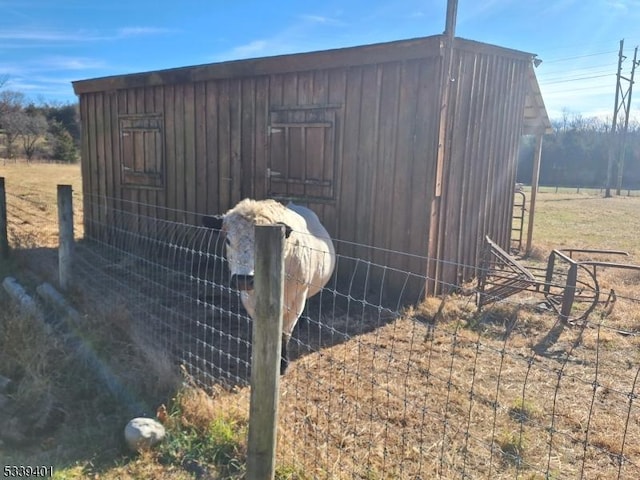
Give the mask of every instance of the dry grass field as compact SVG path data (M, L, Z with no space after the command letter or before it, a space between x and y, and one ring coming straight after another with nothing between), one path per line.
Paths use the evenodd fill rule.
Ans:
M298 358L282 380L277 475L281 479L428 479L432 478L543 479L640 479L640 415L638 378L640 373L640 272L605 269L597 274L604 290L615 289L618 300L610 315L598 308L582 326L564 326L554 314L538 309L543 297L526 293L477 312L472 297L452 295L446 299L429 299L369 332ZM152 357L138 352L127 338L128 313L120 308L90 314L83 337L109 358L113 371L153 408L165 402L169 410L167 443L157 451L133 457L124 451L118 437L127 418L114 399L98 386L88 370L74 363L60 344L40 330L36 323L17 314L3 296L4 314L0 320L0 374L18 380L18 388L9 394L10 399L22 399L26 408L15 413L27 418L38 410L64 411L64 423L30 441L14 442L1 435L0 460L14 464L54 464L59 479L94 478L107 479L164 478L243 478L249 388L201 390L176 388L156 375ZM533 256L522 261L534 266L543 263L551 249L573 247L627 250L630 257L602 259L640 265L640 197L603 198L583 193L541 193L538 198ZM29 257L38 249L56 246L55 184L73 184L77 237L81 238L81 185L78 166L18 164L0 166L6 183L11 243L22 252L1 271L28 280L37 274ZM71 297L81 309L87 307L87 298L77 291ZM0 430L14 424L0 415Z

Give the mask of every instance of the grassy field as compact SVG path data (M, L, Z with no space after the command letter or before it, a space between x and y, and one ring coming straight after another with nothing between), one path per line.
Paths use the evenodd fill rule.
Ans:
M640 261L640 243L632 232L637 232L640 227L640 218L638 207L640 203L640 197L616 196L609 198L603 198L598 191L577 193L555 193L542 191L537 197L533 242L536 247L541 248L584 247L604 249L621 249L633 254L635 259Z
M635 378L640 371L640 302L638 272L610 269L598 274L604 289L614 288L620 298L610 316L595 312L586 328L563 328L552 314L540 312L528 294L477 313L471 298L429 299L381 328L297 359L282 380L277 479L345 478L462 478L527 478L637 478L640 461L640 419ZM122 430L129 416L89 370L35 319L18 312L3 295L0 317L0 375L13 379L0 420L0 465L54 465L56 479L244 478L249 388L204 391L182 386L181 379L158 377L160 359L135 347L130 339L127 314L116 306L106 311L93 311L81 291L73 291L70 299L87 315L81 336L123 381L132 394L149 406L148 416L161 404L166 404L168 439L155 451L131 456L123 446ZM627 250L624 263L640 263L640 248L636 232L640 231L640 197L603 198L595 193L540 192L536 214L533 256L522 261L541 264L552 248L591 248ZM1 273L14 275L27 285L34 285L33 256L39 248L56 246L55 184L73 184L77 237L81 238L81 184L78 166L16 164L0 165L0 176L5 176L11 243L23 248L2 265Z

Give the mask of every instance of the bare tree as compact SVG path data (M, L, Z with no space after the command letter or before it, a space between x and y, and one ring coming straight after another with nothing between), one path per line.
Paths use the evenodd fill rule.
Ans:
M5 153L5 157L8 159L15 159L16 157L17 150L16 146L17 140L20 134L20 120L15 112L12 114L6 113L0 117L0 122L1 130L4 135Z
M0 126L2 121L3 117L12 113L16 113L22 109L25 102L25 97L23 93L15 91L9 90L0 91Z
M25 98L23 93L10 90L0 90L0 133L4 134L5 154L5 158L12 159L16 157L16 142L18 138L20 128L19 126L20 120L13 117L17 114L22 112ZM5 85L7 81L7 77L0 77L0 88Z
M37 150L39 141L44 137L48 129L48 123L45 117L41 113L29 114L23 111L18 111L4 116L3 120L6 151L6 157L12 159L16 157L17 150L16 143L20 139L22 143L23 151L28 161L32 159Z
M45 117L41 113L29 114L23 112L19 112L13 115L17 127L18 133L22 141L23 149L25 155L28 161L32 159L38 147L38 141L42 139L48 130L48 123Z

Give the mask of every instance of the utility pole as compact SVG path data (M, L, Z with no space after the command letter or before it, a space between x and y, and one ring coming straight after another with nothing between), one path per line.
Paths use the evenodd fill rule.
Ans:
M621 81L621 74L622 64L625 58L623 54L624 38L620 42L618 65L616 80L616 86L614 112L612 122L611 133L611 137L608 152L607 177L606 180L606 189L605 198L611 198L611 187L613 160L615 155L614 151L617 143L617 118L621 107L619 102L620 94L622 90Z
M620 40L620 44L618 66L616 78L616 87L614 111L612 122L610 142L609 146L605 197L611 197L611 191L614 159L617 159L616 163L617 177L617 188L616 192L619 196L621 189L623 174L626 140L626 135L628 128L632 91L634 81L635 69L639 62L637 59L638 47L635 48L630 78L628 78L622 75L622 65L626 57L623 53L624 40ZM621 111L624 112L624 121L622 129L618 125L618 118L621 117ZM623 88L623 81L629 83L625 91Z
M625 121L622 134L621 147L620 146L619 158L617 166L617 174L618 174L616 190L616 194L620 196L622 185L624 164L625 158L626 142L629 120L632 91L634 80L635 69L638 64L637 57L638 51L638 47L636 46L634 51L634 55L629 83L626 100L627 100L625 112Z

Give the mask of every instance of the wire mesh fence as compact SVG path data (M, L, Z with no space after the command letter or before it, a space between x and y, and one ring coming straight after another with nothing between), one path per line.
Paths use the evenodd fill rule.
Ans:
M578 185L574 186L570 185L540 185L538 188L538 192L543 193L577 194L605 196L606 191L606 187L582 186ZM619 194L615 187L610 188L612 193L620 196L635 197L640 196L640 190L637 187L633 188L628 188L628 187L620 189ZM525 191L530 192L531 188L530 186L524 186L522 187Z
M640 300L635 294L640 276L628 272L619 281L624 284L613 313L597 310L579 326L569 326L542 305L544 299L528 291L477 311L475 285L445 287L449 296L424 299L421 288L428 280L425 276L387 267L381 259L401 255L405 264L426 264L426 258L372 248L368 259L350 256L350 244L334 240L338 252L335 276L317 295L308 300L290 342L291 367L281 381L278 461L293 466L307 478L400 478L404 479L453 478L640 478L640 411L638 407ZM134 328L173 358L203 387L221 383L245 395L250 376L251 319L242 305L240 292L231 287L224 252L224 239L217 231L175 221L184 214L129 202L85 196L84 206L104 210L77 241L74 268L75 281L97 303L125 305ZM21 221L18 196L8 197L12 246L27 250L38 249L38 240L21 244L22 231L29 238L30 222Z

